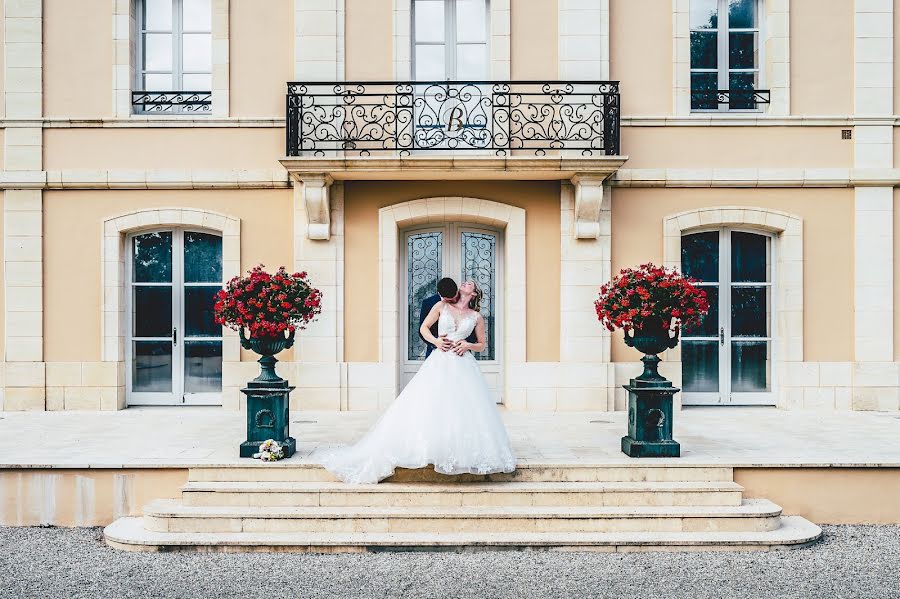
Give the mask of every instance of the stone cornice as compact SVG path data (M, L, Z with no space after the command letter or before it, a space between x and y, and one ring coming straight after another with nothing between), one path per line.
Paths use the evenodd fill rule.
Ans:
M627 161L627 156L603 156L587 158L572 158L556 156L525 156L499 157L491 155L477 156L467 152L467 155L432 157L382 157L378 156L342 158L298 157L285 158L279 161L295 178L308 174L327 174L335 180L474 180L569 180L577 174L609 177Z
M368 179L407 180L571 180L575 177L598 177L615 187L689 187L693 188L818 187L822 188L885 187L900 187L900 169L785 168L781 169L762 168L632 169L622 168L609 175L610 164L590 166L591 160L561 163L557 157L535 165L532 157L525 160L485 158L486 164L479 164L479 159L465 158L454 164L454 159L439 159L440 163L418 169L378 170L372 165L359 165L354 161L315 160L292 172L295 178L329 174L335 180L364 180ZM182 170L174 169L152 170L133 169L95 170L0 171L0 189L209 189L288 188L292 186L290 174L282 168L245 170L214 169ZM500 166L497 162L514 161ZM354 170L340 170L360 166Z

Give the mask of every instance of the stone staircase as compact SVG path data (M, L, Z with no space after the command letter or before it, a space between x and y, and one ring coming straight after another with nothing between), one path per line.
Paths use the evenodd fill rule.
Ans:
M285 551L340 552L410 550L532 549L589 551L716 550L761 550L804 546L820 538L821 529L803 518L782 516L780 507L765 499L742 499L743 488L734 482L732 468L652 464L632 465L526 465L509 475L447 477L428 470L402 470L378 485L345 485L316 465L287 462L275 464L191 468L180 500L157 500L144 507L144 516L122 518L105 527L105 540L110 546L131 551L189 550L200 551Z

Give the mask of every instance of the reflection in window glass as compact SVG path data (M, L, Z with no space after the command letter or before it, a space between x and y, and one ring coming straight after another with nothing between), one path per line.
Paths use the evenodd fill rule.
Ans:
M407 240L407 291L409 300L407 317L408 327L407 335L408 341L408 360L423 360L426 352L426 344L419 334L419 312L422 302L427 298L437 293L436 285L442 274L442 258L443 236L441 232L434 231L408 235Z
M214 283L222 282L222 239L219 235L190 231L184 231L184 281L190 283L197 283L201 282Z
M170 341L133 341L132 377L132 391L137 392L172 392L172 345Z
M172 282L172 232L153 232L134 236L132 243L132 281L137 282Z
M184 389L186 393L220 392L222 388L222 341L186 341L184 351Z
M754 91L758 89L760 69L760 38L757 11L758 0L690 0L690 58L691 80L691 110L751 110L757 107ZM730 92L727 100L717 94L719 90Z
M719 231L710 231L700 233L684 235L681 240L681 269L683 274L702 282L719 282Z
M478 360L494 360L496 352L495 344L496 314L496 283L495 279L496 269L496 253L497 239L496 235L491 234L471 232L462 232L461 239L461 257L462 265L461 281L474 280L482 291L483 295L481 306L481 314L485 322L486 350L475 355Z
M770 282L769 265L770 261L769 250L769 236L744 232L734 231L731 234L731 244L732 254L731 258L732 282Z
M731 380L732 392L766 392L770 390L770 362L768 354L769 342L765 341L756 341L752 342L742 341L732 343L731 354Z
M719 354L717 341L690 341L686 340L682 342L682 350L683 388L684 392L719 392Z

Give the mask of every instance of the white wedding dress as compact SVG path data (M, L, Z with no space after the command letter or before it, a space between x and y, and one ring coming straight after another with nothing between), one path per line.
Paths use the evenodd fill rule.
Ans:
M476 361L470 351L461 357L452 352L435 350L424 362L417 373L369 431L355 445L317 450L309 458L347 483L375 483L391 475L397 467L413 469L433 465L436 472L453 475L462 473L485 474L515 471L516 461L510 447L507 433L491 393ZM452 341L466 339L476 326L477 314L471 314L457 322L449 310L443 307L438 322L439 335L445 335Z

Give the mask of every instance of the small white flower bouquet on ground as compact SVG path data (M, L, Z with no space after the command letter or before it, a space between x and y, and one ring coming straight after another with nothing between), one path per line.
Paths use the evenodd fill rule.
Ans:
M270 462L277 461L284 458L284 453L281 444L272 439L268 439L259 446L259 452L253 454L252 458L257 458L263 461Z

